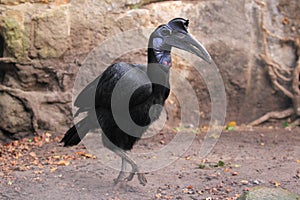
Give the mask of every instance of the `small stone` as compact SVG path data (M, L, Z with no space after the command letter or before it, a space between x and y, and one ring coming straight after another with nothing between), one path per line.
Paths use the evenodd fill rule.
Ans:
M249 181L245 180L241 180L240 183L244 185L248 185Z
M236 172L232 172L232 176L237 176L238 174L238 172L234 171Z
M212 188L211 192L212 190L212 193L217 193L218 192L217 188Z

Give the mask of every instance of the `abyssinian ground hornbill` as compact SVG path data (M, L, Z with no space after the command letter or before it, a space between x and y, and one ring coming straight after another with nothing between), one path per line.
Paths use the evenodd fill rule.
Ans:
M61 141L64 142L64 146L70 146L78 144L88 131L95 128L99 125L103 131L102 140L104 146L116 153L122 160L120 175L116 178L115 183L132 180L136 173L139 181L144 186L147 181L144 175L139 169L135 162L128 155L126 151L131 150L136 141L141 137L151 123L158 118L162 110L162 107L170 92L169 81L169 71L171 67L171 48L174 47L193 53L209 63L211 62L210 56L204 47L187 32L189 21L182 18L174 18L166 24L161 25L152 32L148 44L148 62L147 66L135 64L121 63L112 64L97 78L84 89L81 92L75 101L74 105L79 108L75 116L82 112L87 112L87 116L68 130ZM125 178L124 170L127 163L131 164L132 170L129 176ZM88 117L94 115L96 117Z

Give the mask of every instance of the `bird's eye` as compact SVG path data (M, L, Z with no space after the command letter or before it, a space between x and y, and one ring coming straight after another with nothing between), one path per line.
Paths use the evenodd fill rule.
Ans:
M163 36L167 36L171 34L171 31L167 29L162 29L161 33Z

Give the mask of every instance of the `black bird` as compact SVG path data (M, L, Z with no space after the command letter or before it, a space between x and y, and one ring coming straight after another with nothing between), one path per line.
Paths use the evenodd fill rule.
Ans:
M170 92L169 77L169 71L171 67L171 48L174 47L193 53L209 63L211 62L211 57L203 46L189 34L187 30L189 21L182 18L174 18L166 24L158 26L149 38L148 47L148 62L147 66L135 64L130 64L122 62L110 65L104 72L84 89L81 92L75 101L74 105L79 108L75 115L75 117L82 112L87 112L87 116L68 130L61 141L64 142L64 146L70 146L78 144L85 135L92 129L97 128L99 124L103 132L102 139L104 146L111 150L122 158L122 165L120 173L115 182L116 184L122 180L131 181L136 173L139 181L144 186L147 181L143 173L140 172L138 167L134 161L129 157L126 151L131 150L133 146L141 137L151 123L159 117L162 107ZM124 179L124 170L127 162L132 166L132 170L129 176Z

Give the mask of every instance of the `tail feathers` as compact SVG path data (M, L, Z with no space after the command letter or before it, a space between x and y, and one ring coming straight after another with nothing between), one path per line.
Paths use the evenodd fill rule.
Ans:
M71 146L76 145L83 139L90 129L88 121L86 118L84 118L75 125L70 128L65 134L61 141L59 142L64 143L64 146Z

